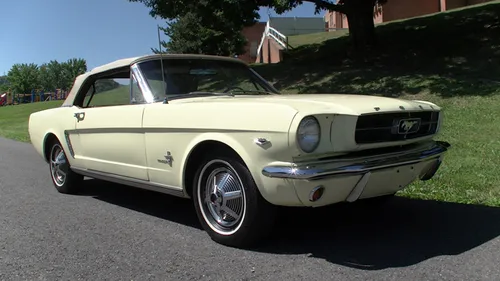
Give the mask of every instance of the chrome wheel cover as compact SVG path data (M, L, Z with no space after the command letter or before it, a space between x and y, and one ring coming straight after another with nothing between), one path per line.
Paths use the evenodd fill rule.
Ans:
M245 192L242 181L237 173L229 163L221 160L214 160L207 163L202 170L197 184L198 202L202 215L212 230L222 235L230 235L236 232L243 222L246 212L246 203ZM215 166L213 170L208 168Z
M57 186L64 186L69 167L66 159L65 154L62 148L59 144L55 144L52 148L50 155L50 169L52 178L54 182Z

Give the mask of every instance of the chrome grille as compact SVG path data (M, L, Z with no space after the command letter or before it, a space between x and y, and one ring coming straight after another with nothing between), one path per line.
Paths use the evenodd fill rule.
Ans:
M423 111L421 112L408 112L386 113L368 114L359 116L356 125L355 138L356 144L366 144L384 142L398 141L417 138L435 134L438 126L439 116L439 112L435 111Z

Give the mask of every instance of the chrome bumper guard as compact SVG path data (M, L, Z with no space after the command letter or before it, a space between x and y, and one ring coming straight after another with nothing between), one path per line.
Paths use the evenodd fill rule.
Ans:
M449 143L440 141L431 141L395 152L356 157L342 156L327 160L311 163L302 164L290 163L290 165L270 166L265 167L262 171L263 175L273 178L279 178L309 180L314 180L332 176L360 174L376 170L398 166L414 164L431 160L436 159L436 164L432 166L431 170L427 171L421 179L426 180L431 178L440 166L442 156L448 149L451 145Z

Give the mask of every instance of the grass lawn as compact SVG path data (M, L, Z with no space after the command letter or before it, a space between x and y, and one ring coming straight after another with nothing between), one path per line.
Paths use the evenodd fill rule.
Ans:
M451 143L452 147L445 157L444 163L435 178L426 182L416 182L402 192L401 195L415 198L432 199L453 202L479 204L494 206L500 206L500 171L497 166L500 161L500 130L498 124L500 124L500 95L460 97L454 98L442 98L424 94L414 97L435 102L444 108L444 126L442 132L437 138Z
M313 44L320 43L326 40L332 39L347 35L348 33L347 29L342 29L342 30L327 32L329 33L322 32L318 33L306 34L298 35L289 37L289 42L288 42L292 47L292 48Z
M29 115L34 112L56 107L60 106L64 102L61 100L56 101L39 102L26 104L8 106L0 107L0 136L20 141L27 142L29 141L28 126Z
M384 24L376 27L380 44L378 50L366 53L361 57L350 56L347 35L332 39L333 34L325 33L298 36L288 40L296 45L285 56L285 60L279 64L253 65L254 69L267 79L275 83L276 87L284 93L354 93L429 100L442 106L445 116L442 133L437 138L451 142L452 147L436 177L428 182L416 182L400 194L408 197L466 203L500 206L500 132L500 1L424 17Z
M28 126L29 116L31 113L47 109L61 106L64 101L61 100L57 101L51 101L31 103L16 105L0 107L0 136L24 142L29 142ZM93 105L105 105L121 103L129 103L129 86L121 86L115 89L99 93L93 99L91 103Z

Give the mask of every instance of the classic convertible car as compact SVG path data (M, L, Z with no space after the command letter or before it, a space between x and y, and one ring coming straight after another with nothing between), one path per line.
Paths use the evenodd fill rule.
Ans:
M213 240L225 245L243 247L254 244L272 229L277 206L302 206L315 207L369 198L391 196L416 180L427 180L433 177L442 162L443 156L450 144L432 139L440 130L442 122L441 108L432 103L363 95L318 94L283 95L247 65L237 59L202 55L156 55L119 60L96 68L77 77L67 98L61 107L33 113L29 119L29 134L36 151L48 162L54 187L61 193L75 193L85 184L84 176L123 184L192 199L201 224Z

